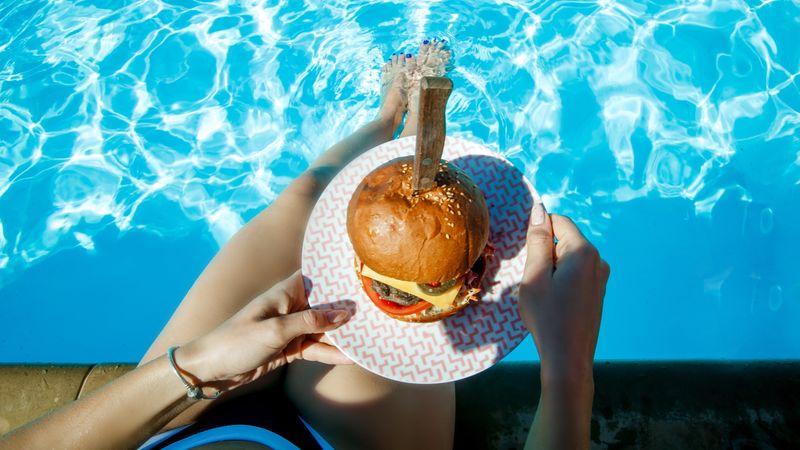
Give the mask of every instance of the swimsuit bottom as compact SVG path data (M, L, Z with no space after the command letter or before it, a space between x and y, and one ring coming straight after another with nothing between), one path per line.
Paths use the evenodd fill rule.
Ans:
M151 438L142 445L138 450L182 450L216 442L229 441L245 441L258 443L275 450L303 450L310 449L333 450L332 446L328 443L306 422L302 419L294 406L278 388L268 391L227 399L218 406L213 404L201 416L197 422L161 433Z

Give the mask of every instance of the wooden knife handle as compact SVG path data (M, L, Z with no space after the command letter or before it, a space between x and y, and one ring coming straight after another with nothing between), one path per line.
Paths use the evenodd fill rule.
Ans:
M434 181L436 176L443 151L446 129L445 111L447 102L453 87L452 81L445 77L422 77L420 84L419 109L416 145L412 179L412 186L415 194L426 190L434 186Z

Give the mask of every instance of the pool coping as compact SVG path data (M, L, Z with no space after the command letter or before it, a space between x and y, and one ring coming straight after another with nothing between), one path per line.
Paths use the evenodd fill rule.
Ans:
M716 448L749 445L785 448L800 444L800 360L774 361L602 361L595 364L595 399L592 422L593 445L602 448ZM538 363L509 362L499 364L483 373L456 383L457 405L455 448L521 448L534 415L540 388ZM135 364L125 363L86 365L0 364L0 435L89 393L135 368Z

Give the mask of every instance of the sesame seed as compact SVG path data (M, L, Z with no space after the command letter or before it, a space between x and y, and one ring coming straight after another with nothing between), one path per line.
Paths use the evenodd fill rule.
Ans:
M446 239L450 239L450 235L449 234L445 234Z
M460 217L462 215L461 211L457 211L457 213Z

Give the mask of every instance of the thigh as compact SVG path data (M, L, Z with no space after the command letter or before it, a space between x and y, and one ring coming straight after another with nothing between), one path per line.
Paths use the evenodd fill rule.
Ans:
M308 171L292 182L276 200L232 237L203 271L141 360L140 365L165 353L170 346L184 344L212 330L239 310L256 296L296 271L300 266L302 240L306 223L321 188L319 179ZM165 430L191 422L208 406L209 402L202 402L193 406L167 425ZM278 374L271 374L258 384L262 387L269 386L278 378Z
M291 183L273 203L237 233L213 259L200 276L143 358L140 365L164 353L169 346L184 343L211 330L241 308L254 297L297 270L300 266L303 233L314 204L326 185L348 162L364 151L391 138L391 123L375 119L323 153L306 172Z
M236 233L212 260L195 282L168 322L142 359L142 364L164 353L170 345L180 345L210 331L235 313L255 297L300 268L300 255L304 230L314 202L315 180L309 175L303 175L297 179L267 208Z
M452 449L455 421L455 389L453 383L433 385L417 385L395 382L375 375L357 366L327 366L313 362L297 361L288 368L285 384L287 395L307 422L337 449Z

